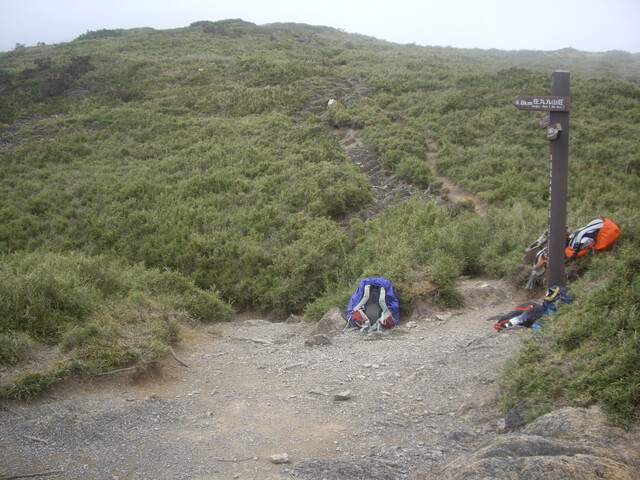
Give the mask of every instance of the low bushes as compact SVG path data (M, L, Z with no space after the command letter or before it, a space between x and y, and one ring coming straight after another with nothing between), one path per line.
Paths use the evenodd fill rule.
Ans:
M196 23L189 27L161 32L147 29L90 31L72 43L0 53L0 129L3 167L0 173L0 357L5 364L18 365L39 349L61 347L64 360L3 390L5 396L26 397L77 371L96 372L134 364L144 368L163 356L178 337L178 322L192 318L205 323L233 317L233 309L254 308L286 314L303 311L312 320L335 304L344 305L361 277L389 277L407 310L418 297L418 283L449 306L463 301L452 286L460 274L503 276L524 284L527 272L522 250L546 228L549 187L549 151L537 116L516 110L510 103L521 94L548 94L551 71L561 65L572 72L571 146L568 223L574 227L601 215L614 219L622 228L629 258L614 256L601 277L625 295L594 294L594 304L576 288L576 310L589 320L581 323L568 311L557 316L567 327L550 343L536 345L527 353L539 371L528 385L527 371L513 368L512 388L540 401L539 412L561 396L576 402L602 401L627 422L635 405L634 349L635 285L625 271L634 271L632 251L640 242L636 227L640 127L637 58L618 53L471 51L396 45L327 28L288 24L261 26L234 20ZM360 137L398 177L432 193L441 186L425 160L430 141L439 144L437 172L492 204L485 216L475 215L469 202L447 209L415 199L394 206L366 223L347 218L373 200L366 178L341 152L332 128L361 128ZM559 373L580 372L563 383L549 381ZM326 111L329 97L343 100ZM543 358L561 359L560 364L539 362ZM617 272L619 284L607 272Z
M2 256L0 283L0 362L4 365L16 365L27 362L38 351L57 345L60 350L59 358L37 374L19 375L1 386L0 395L12 398L27 398L37 394L54 383L74 372L94 374L132 365L147 368L168 354L168 346L179 340L179 321L199 320L204 321L224 321L233 318L234 313L215 293L202 291L180 274L127 265L121 261L102 256L35 252L30 254L15 254Z

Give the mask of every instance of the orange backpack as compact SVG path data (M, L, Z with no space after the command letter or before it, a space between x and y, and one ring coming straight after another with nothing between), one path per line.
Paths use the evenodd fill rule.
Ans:
M596 252L608 251L620 235L620 229L614 222L606 218L601 218L594 220L583 228L576 231L569 237L569 243L565 250L565 255L567 259L579 258L591 251Z

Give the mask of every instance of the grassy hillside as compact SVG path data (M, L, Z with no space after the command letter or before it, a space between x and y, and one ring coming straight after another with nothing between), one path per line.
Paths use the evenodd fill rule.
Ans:
M220 22L197 22L183 29L160 31L149 29L93 31L65 44L18 49L0 55L0 132L1 142L0 199L0 362L19 366L38 352L53 351L59 360L40 372L24 374L1 388L3 397L29 398L70 374L102 372L135 365L143 372L168 353L181 321L224 321L246 308L283 315L300 312L312 320L334 305L344 306L361 277L382 275L394 282L405 314L427 293L452 306L464 301L452 286L461 274L507 277L521 287L528 273L522 250L546 228L549 148L538 125L539 115L516 110L510 103L521 94L550 94L550 74L558 69L571 71L571 131L568 223L572 230L599 216L611 217L624 232L615 251L582 261L587 272L568 288L575 301L508 371L505 405L529 398L532 417L558 404L601 403L618 423L634 422L639 413L638 274L640 155L640 56L619 52L591 54L568 50L553 52L509 52L402 46L328 28L293 24L254 25L237 19ZM482 217L461 206L447 208L415 199L391 207L366 224L356 218L344 229L345 219L373 200L368 182L356 166L342 154L333 130L339 127L354 127L387 167L422 191L440 192L440 184L426 162L429 139L439 143L437 170L493 206ZM343 100L328 112L329 98Z

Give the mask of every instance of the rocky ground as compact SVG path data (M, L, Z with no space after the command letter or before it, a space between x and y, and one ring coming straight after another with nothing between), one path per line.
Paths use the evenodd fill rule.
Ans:
M518 300L502 285L469 281L470 310L438 313L425 306L396 329L379 334L362 335L354 329L336 331L324 337L313 337L315 326L304 323L274 323L252 317L213 327L184 327L182 343L174 350L188 368L171 359L165 363L155 377L137 384L121 373L58 389L50 396L31 405L9 404L1 413L0 460L7 474L18 474L64 470L63 479L247 478L407 478L445 463L459 452L468 451L498 432L500 415L495 407L497 374L505 359L518 347L520 334L497 335L486 318ZM492 309L473 309L474 298L496 305Z
M152 378L135 382L124 372L58 388L47 397L31 404L6 404L0 412L0 464L6 476L45 473L56 479L316 479L557 478L638 478L638 435L604 426L599 412L576 411L580 421L566 415L522 431L521 419L503 415L497 408L499 373L506 359L518 349L521 339L536 333L522 329L497 334L488 318L505 311L522 299L501 282L466 279L458 285L468 302L463 310L441 312L425 304L393 330L367 335L334 320L311 325L293 317L282 323L247 317L231 323L206 327L184 327L183 340L174 352L187 366L169 358ZM543 475L530 473L543 467Z

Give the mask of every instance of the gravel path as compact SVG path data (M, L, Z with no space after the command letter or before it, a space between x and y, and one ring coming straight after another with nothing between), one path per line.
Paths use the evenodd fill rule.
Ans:
M465 310L439 312L425 305L394 329L378 334L363 335L351 328L331 337L330 344L312 347L304 345L314 326L307 323L273 323L258 319L241 319L232 323L206 327L184 327L182 343L174 350L189 368L169 358L152 378L133 383L124 373L62 387L36 403L5 405L0 412L0 472L8 475L50 473L46 478L85 479L347 479L417 479L498 434L500 416L496 408L499 371L505 360L516 350L523 336L514 331L498 334L486 318L507 311L522 300L500 282L468 279L458 285L468 302Z

